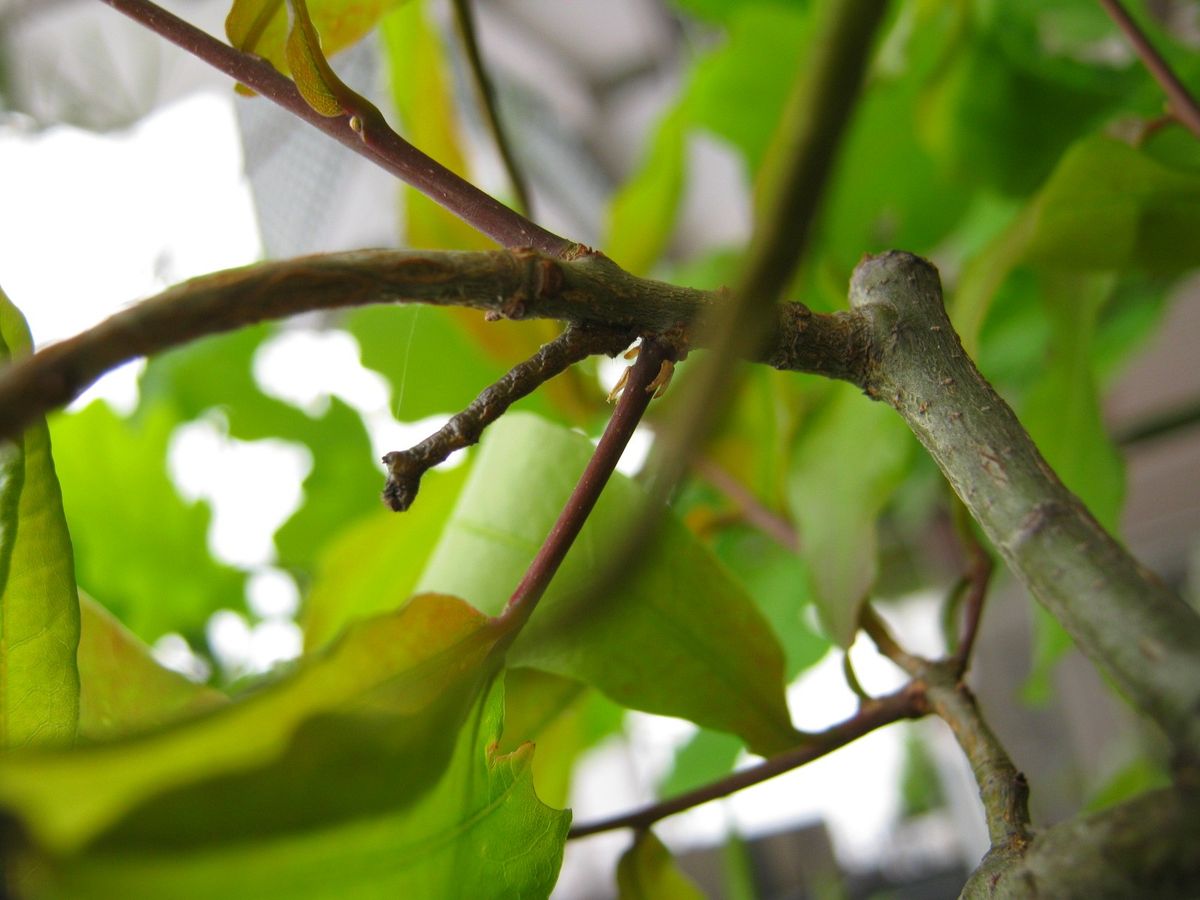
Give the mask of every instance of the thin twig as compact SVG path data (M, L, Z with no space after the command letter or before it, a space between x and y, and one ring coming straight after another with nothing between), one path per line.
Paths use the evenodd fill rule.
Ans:
M955 664L952 660L945 663L929 665L920 675L930 709L948 724L972 767L984 808L993 852L1009 852L1021 850L1029 842L1028 784L1024 776L1015 766L996 736L982 718L973 694L959 679Z
M586 251L580 246L548 231L471 184L404 140L381 120L364 132L359 122L352 128L352 115L326 117L315 111L298 92L293 82L275 70L266 60L231 47L148 0L101 0L285 109L403 180L505 247L530 247L554 257L569 258Z
M499 619L526 622L554 576L595 505L603 488L611 476L628 442L650 403L661 368L674 358L674 350L667 343L652 339L643 340L637 360L630 369L627 381L603 435L566 504L521 581L515 589ZM515 636L520 629L520 624L509 632Z
M614 817L573 827L568 836L573 839L622 828L647 828L662 819L727 796L805 765L879 728L903 719L919 717L927 712L922 689L918 684L910 684L897 692L865 702L854 716L822 732L806 736L804 742L795 748L776 755L755 766L734 773L717 781L672 798Z
M498 418L517 400L531 393L539 386L586 357L602 353L612 356L629 346L636 335L627 330L616 331L594 327L589 328L571 324L552 341L544 345L530 358L516 365L499 380L482 391L475 400L433 434L407 450L389 452L382 458L389 471L383 494L384 502L395 511L406 511L415 499L424 473L445 460L453 452L477 443L484 429Z
M694 470L735 504L745 520L771 538L782 547L794 553L799 551L799 540L795 529L786 519L767 508L756 496L710 457L701 455L693 463Z
M881 652L911 676L912 684L921 685L930 709L949 725L972 767L985 811L993 852L1019 852L1029 841L1028 785L1023 774L1018 771L995 735L981 717L974 696L961 680L963 664L958 655L942 661L931 662L909 653L899 646L883 622L870 606L864 606L861 618L862 627Z
M510 139L499 114L499 106L493 81L480 52L472 0L452 0L456 24L466 57L479 98L480 106L511 184L519 209L528 215L532 210L531 197L526 178L515 157Z
M1118 0L1097 0L1130 42L1144 65L1166 94L1169 107L1174 116L1200 139L1200 106Z
M842 665L843 675L848 687L861 703L871 702L871 696L863 687L855 671L848 649L842 656Z
M869 604L864 604L860 614L860 625L881 653L914 678L919 677L929 664L927 661L904 650L894 638L884 622Z
M1192 429L1200 424L1200 402L1193 402L1188 405L1179 407L1132 423L1117 431L1113 436L1113 440L1122 447L1128 447L1143 442L1155 440L1162 437L1173 436L1178 432Z
M965 594L962 601L963 613L960 635L957 648L951 659L954 666L957 678L961 680L969 665L974 645L977 637L983 609L994 567L993 561L976 534L969 514L964 506L956 500L954 517L956 527L968 555L967 570L965 574Z

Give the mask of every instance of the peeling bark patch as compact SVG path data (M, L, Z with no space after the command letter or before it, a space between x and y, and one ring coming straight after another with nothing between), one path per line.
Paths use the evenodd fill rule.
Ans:
M991 447L984 446L980 450L981 466L994 483L1000 486L1007 486L1009 479L1003 461Z
M1164 649L1161 643L1151 637L1143 635L1138 639L1138 647L1140 652L1149 660L1153 662L1158 662L1164 657Z

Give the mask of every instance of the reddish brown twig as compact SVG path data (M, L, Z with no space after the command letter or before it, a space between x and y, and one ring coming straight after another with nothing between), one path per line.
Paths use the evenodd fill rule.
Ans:
M602 437L564 508L499 618L524 623L532 613L595 505L603 488L611 476L629 440L645 412L652 397L651 387L663 364L672 358L674 352L668 344L654 340L644 340L637 360L631 368L626 384ZM521 628L519 624L509 632L515 637Z
M1097 0L1130 42L1145 67L1162 88L1167 97L1169 107L1174 117L1200 139L1200 107L1160 54L1118 0Z
M820 733L808 735L801 745L771 757L758 765L739 771L712 783L672 798L614 817L573 827L568 837L574 839L620 828L648 828L657 821L714 800L722 798L805 765L879 728L902 719L918 717L926 712L923 689L913 682L897 692L864 703L854 716Z
M505 247L531 247L554 257L569 258L581 252L581 246L550 232L511 209L432 159L390 129L372 128L369 143L351 124L352 115L327 117L315 111L298 92L293 82L275 70L266 60L231 47L148 0L101 0L300 118L400 178Z
M962 605L963 610L958 645L951 659L954 665L957 678L961 680L969 665L978 632L984 605L994 567L993 560L977 537L966 509L958 503L957 521L958 529L968 555L968 561Z
M745 520L786 549L794 553L799 549L798 537L790 522L769 509L740 482L709 457L701 456L694 461L693 466L697 473L734 503Z

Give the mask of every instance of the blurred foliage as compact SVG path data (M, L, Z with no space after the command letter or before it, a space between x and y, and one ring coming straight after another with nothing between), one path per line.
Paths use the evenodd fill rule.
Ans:
M703 900L704 895L696 885L675 866L668 850L650 830L638 831L631 847L624 853L619 861L616 873L618 900L697 900Z
M941 777L935 760L926 741L917 729L909 728L905 734L903 759L900 784L900 815L904 818L913 818L943 807L947 803L941 784Z
M378 507L382 475L360 412L335 396L315 415L268 394L254 377L255 357L282 328L263 324L183 348L149 362L132 416L97 403L52 421L56 483L43 426L0 454L0 705L3 745L80 742L78 749L21 750L0 760L0 803L28 832L10 864L28 896L548 896L561 863L574 765L585 751L619 730L624 707L680 716L699 726L658 788L669 797L727 774L745 750L772 752L794 741L783 688L836 645L852 641L862 602L885 588L934 577L931 522L945 513L928 464L897 417L847 387L754 367L743 378L735 407L704 454L726 482L696 475L674 497L674 513L635 576L597 597L592 588L645 494L632 479L614 480L528 628L500 660L498 614L553 521L589 454L605 410L591 367L576 366L496 424L462 467L428 475L415 508L398 519ZM894 3L792 292L816 310L844 309L848 275L862 254L899 246L936 260L964 343L1018 411L1051 464L1109 528L1120 522L1125 468L1101 418L1101 392L1157 323L1174 279L1200 265L1200 145L1180 127L1151 128L1163 98L1092 0L906 0ZM696 185L688 143L701 134L732 151L752 192L797 66L806 60L814 0L673 0L687 38L679 85L603 213L606 253L633 270L708 289L735 282L742 246L681 256L680 213ZM241 441L277 438L305 447L313 459L301 505L274 535L278 564L297 577L304 594L305 656L229 701L158 666L145 642L178 631L199 647L213 610L243 607L244 576L208 552L209 509L181 499L164 462L175 429L204 416ZM391 388L390 411L406 422L454 412L556 333L554 323L487 322L474 310L370 308L306 322L304 327L344 329ZM457 173L471 177L454 52L426 0L310 0L309 9L328 55L377 30L393 108L407 137ZM658 839L644 831L617 868L622 897L696 897ZM476 250L492 244L423 196L402 188L397 204L404 245ZM286 69L284 0L236 0L226 23L231 40ZM1070 642L1050 617L1039 613L1029 699L1049 699L1053 665ZM910 738L902 789L910 815L940 803L926 747ZM1137 761L1096 794L1101 805L1157 783L1154 765ZM1187 79L1200 73L1195 55L1156 30L1166 56ZM24 346L15 310L5 302L0 322L8 351ZM75 598L75 578L97 601Z

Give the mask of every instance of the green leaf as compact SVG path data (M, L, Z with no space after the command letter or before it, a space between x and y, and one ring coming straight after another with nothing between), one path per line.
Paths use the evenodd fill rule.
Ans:
M1010 4L992 4L993 15L975 16L973 23L952 41L956 52L938 69L938 76L928 87L917 124L924 141L962 183L987 187L1015 197L1029 193L1051 172L1068 146L1113 113L1126 106L1140 83L1137 73L1053 57L1045 51L1046 37L1032 17L1013 11Z
M782 643L786 659L785 680L790 681L823 658L830 648L829 641L812 630L805 620L805 612L815 600L810 589L811 576L804 558L780 546L760 532L743 526L724 529L714 540L713 547L721 561L726 564L753 598Z
M677 109L662 119L639 167L614 196L610 205L605 239L602 243L606 254L627 270L637 274L647 274L667 247L674 228L683 191L685 171L685 137L681 115Z
M795 71L805 49L810 28L808 10L793 4L741 4L728 20L728 31L724 43L697 64L681 103L689 124L701 127L730 142L743 153L751 177L758 171L788 95Z
M1066 486L1075 493L1105 528L1116 534L1124 492L1124 467L1103 421L1097 382L1093 370L1092 353L1098 315L1112 293L1115 279L1107 275L1052 278L1047 288L1046 305L1052 327L1049 364L1023 405L1021 420L1041 452Z
M1117 534L1125 487L1124 464L1104 425L1093 363L1093 346L1099 312L1112 295L1115 279L1112 275L1061 275L1047 280L1046 307L1051 322L1050 359L1044 374L1027 398L1020 418L1041 452L1066 486L1076 494L1105 528ZM1052 694L1051 676L1055 665L1073 644L1060 623L1039 607L1034 615L1034 655L1031 673L1023 689L1024 698L1035 705L1046 702Z
M1118 272L1126 270L1173 275L1200 264L1200 173L1187 165L1169 166L1143 151L1107 137L1093 136L1080 140L1067 151L1039 193L983 251L968 262L955 296L954 319L968 353L977 352L979 332L1000 287L1019 264L1028 263L1044 270Z
M138 415L161 406L177 408L181 420L194 420L210 409L218 409L227 421L230 436L245 441L273 438L301 441L311 447L315 442L313 420L297 407L263 393L253 374L254 357L262 345L280 331L275 324L265 324L206 339L150 359L139 381L140 397Z
M759 752L767 754L791 745L795 739L783 693L783 657L777 641L751 600L705 548L676 520L668 519L638 573L611 596L593 597L590 586L622 541L628 523L642 511L646 494L629 479L616 475L609 484L542 602L509 653L510 664L529 666L584 681L625 706L689 719L707 727L737 733ZM586 438L527 414L508 414L488 431L450 522L417 589L456 592L484 611L495 612L502 608L555 521L594 448Z
M532 741L537 749L533 762L534 783L539 797L552 806L564 806L567 802L574 765L582 753L604 738L620 731L625 712L596 691L577 681L528 668L514 668L505 673L506 706L504 736L499 748L504 752L516 751L523 742Z
M166 460L171 434L178 423L171 409L161 404L144 411L137 421L121 418L103 402L95 402L74 414L56 417L53 426L59 475L64 490L66 510L75 540L79 584L146 642L173 630L197 637L215 609L243 607L243 574L214 561L206 547L211 513L204 502L187 503L180 497L167 472Z
M310 446L313 451L313 468L304 482L304 500L295 513L280 527L275 537L280 564L298 571L311 572L321 549L340 525L354 521L379 510L381 505L379 497L383 482L382 467L376 466L369 437L359 413L334 396L326 413L314 423Z
M380 508L340 533L321 554L312 586L306 599L302 619L306 648L310 650L326 645L341 633L348 623L399 608L414 592L414 588L447 521L465 478L466 470L461 467L447 472L431 471L423 478L420 499L410 510L401 515Z
M82 738L96 740L147 730L224 704L227 698L218 691L192 682L180 674L164 668L155 661L149 648L98 603L85 594L80 594L81 630L78 654L80 685L79 733Z
M287 10L283 0L234 0L225 23L226 34L232 46L265 58L280 71L287 74L291 71L286 49L289 31ZM402 0L310 0L308 7L315 30L320 33L325 54L331 56L356 43L372 30L385 12Z
M871 81L856 107L836 163L819 224L812 235L816 247L837 267L842 306L845 282L862 255L899 247L926 254L934 250L964 213L972 194L950 175L912 127L925 105L922 90L929 70L936 71L947 46L954 43L961 3L901 4L891 34L907 36L898 52L897 72L888 78L881 72L889 41L878 51Z
M1122 142L1097 135L1079 142L1066 154L1039 195L1036 227L1026 253L1032 263L1084 270L1110 270L1130 267L1148 271L1177 273L1200 264L1200 172L1173 168Z
M790 506L799 531L801 554L810 571L817 606L830 637L844 648L851 644L857 629L860 607L875 582L877 567L876 519L907 472L914 439L895 412L884 404L870 402L849 384L837 384L829 404L807 428L795 448L789 491Z
M71 541L51 451L51 438L44 419L38 419L17 440L0 442L0 749L38 745L70 744L76 734L79 712L79 678L76 661L80 619ZM0 290L0 359L6 361L29 354L32 342L28 327L17 307Z
M415 805L269 841L223 841L215 845L172 849L145 847L89 854L64 860L45 860L27 895L82 898L151 897L204 900L217 896L234 900L406 897L465 897L493 900L548 897L559 869L571 814L546 807L534 793L530 771L531 745L507 755L496 751L504 702L500 679L472 706L454 744L445 773Z
M658 787L658 795L664 798L673 797L712 782L732 771L743 746L742 742L734 735L702 729L677 751L671 771Z
M395 308L372 307L354 311L346 320L347 328L358 341L363 365L383 375L392 385L392 412L402 421L417 421L434 415L457 412L471 402L483 387L498 380L505 372L504 364L482 352L461 320L445 309L412 306ZM537 404L540 411L550 409L543 399L536 397L524 402ZM504 326L501 321L487 326Z
M1168 787L1171 783L1171 778L1163 762L1142 753L1121 767L1090 794L1085 809L1089 812L1094 812L1111 807L1153 790Z
M704 895L697 886L676 867L667 849L651 831L647 830L639 832L632 847L622 855L617 869L618 900L703 900Z
M437 782L453 751L456 735L486 682L501 663L494 649L506 630L453 597L426 595L415 598L400 611L359 623L322 654L307 659L289 676L235 703L160 730L69 751L10 753L0 759L0 806L19 818L36 843L48 853L66 855L92 845L112 853L151 848L167 853L226 843L239 843L336 824L412 804Z
M900 816L905 819L911 819L945 806L946 801L937 764L925 740L919 731L907 729L904 740L904 754L900 779Z
M305 482L304 501L275 537L281 563L299 574L311 573L324 544L345 525L381 509L378 498L383 482L382 466L377 466L366 430L358 414L338 398L330 398L329 407L320 418L313 418L295 407L263 393L253 375L254 358L261 347L278 330L272 327L257 327L198 343L150 361L142 378L139 417L145 417L156 404L175 406L183 418L197 418L209 409L217 409L228 423L229 435L242 440L273 438L301 442L311 451L314 465ZM384 337L393 334L383 327L391 310L372 309L385 315L378 330Z

